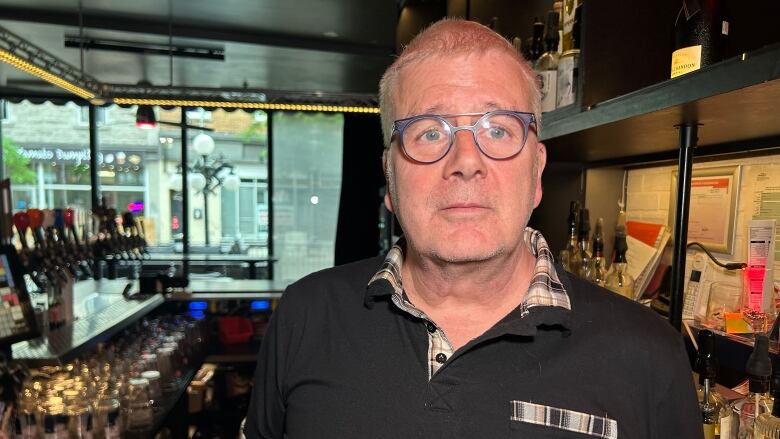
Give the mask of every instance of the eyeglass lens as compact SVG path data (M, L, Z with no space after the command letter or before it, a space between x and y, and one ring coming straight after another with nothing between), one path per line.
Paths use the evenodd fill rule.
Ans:
M492 158L501 159L510 157L518 153L524 144L527 132L524 122L516 115L499 113L484 116L477 121L474 126L454 127L442 118L436 117L427 117L416 120L405 127L402 140L405 151L412 159L424 162L432 162L444 157L453 141L454 134L461 129L471 130L482 152Z

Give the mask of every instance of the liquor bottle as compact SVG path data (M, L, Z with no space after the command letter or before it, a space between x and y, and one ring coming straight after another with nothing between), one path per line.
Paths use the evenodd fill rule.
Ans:
M771 413L763 413L756 418L754 426L754 437L757 439L780 439L780 403L773 403ZM773 375L772 382L772 393L774 401L780 401L780 372L776 371Z
M588 275L586 279L600 286L604 286L607 275L606 262L604 256L603 225L603 218L598 218L593 236L592 250L591 267Z
M576 201L571 201L570 206L570 212L567 221L567 227L569 239L566 246L559 254L559 262L565 270L571 273L576 273L575 269L572 265L572 257L576 254L577 246L577 216L579 203Z
M546 50L535 62L534 67L540 82L541 102L543 112L548 112L556 109L556 92L557 86L558 56L557 49L559 41L558 26L559 18L558 13L549 10L545 30L544 39Z
M558 108L573 104L576 100L578 85L578 66L580 54L580 43L581 21L583 6L581 0L574 12L574 17L571 23L571 31L569 35L570 45L568 49L564 45L564 50L559 60L558 67L556 99L557 97L556 107Z
M581 277L586 279L590 276L590 272L592 268L591 263L591 254L589 246L590 234L589 211L586 207L580 210L579 218L578 237L578 245L577 256L575 260L579 267L577 274Z
M563 50L563 1L555 1L553 4L553 11L558 13L559 17L558 30L559 43L557 48L557 52L559 56L562 54Z
M768 354L769 341L767 334L756 334L754 348L747 362L746 369L749 380L749 394L745 397L734 402L732 407L733 413L733 421L736 425L736 438L741 439L754 438L754 425L756 418L762 414L771 412L772 403L769 397L769 386L772 373L771 361Z
M619 213L615 232L614 257L610 271L605 282L605 286L609 289L630 299L634 300L634 279L628 272L626 253L628 249L626 238L627 231L625 221L625 213L622 209Z
M696 70L719 61L722 56L722 48L729 34L729 22L726 16L721 0L683 0L681 8L676 18L674 29L674 49L671 62L671 78L676 77Z
M698 354L694 369L699 375L698 399L701 412L705 439L724 438L729 438L731 433L731 414L724 397L714 390L717 371L717 366L714 354L714 334L708 330L701 330L698 335Z

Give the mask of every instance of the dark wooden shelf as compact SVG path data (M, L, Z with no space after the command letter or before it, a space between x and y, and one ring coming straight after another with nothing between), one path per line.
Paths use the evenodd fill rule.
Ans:
M593 163L612 161L634 157L638 158L667 153L677 153L679 142L679 135L675 126L684 123L700 123L698 147L706 154L706 147L744 142L747 146L753 140L764 139L765 146L780 146L780 43L730 59L689 74L662 82L601 103L574 114L566 108L546 114L543 119L541 140L547 145L550 160Z

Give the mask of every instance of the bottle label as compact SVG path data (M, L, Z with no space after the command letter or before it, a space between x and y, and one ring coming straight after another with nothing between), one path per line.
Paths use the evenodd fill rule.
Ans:
M542 111L546 112L554 110L556 107L556 95L557 71L553 70L545 70L547 71L536 72L540 82L540 87Z
M702 46L699 45L682 48L674 51L672 55L671 74L671 79L681 75L697 70L701 67L701 54Z
M719 436L723 438L732 438L732 431L731 416L724 416L720 418L719 432Z
M729 22L727 21L722 21L722 25L721 32L723 35L728 35L729 33Z
M556 107L561 107L573 104L576 96L577 65L576 64L576 56L565 56L560 59L558 68L557 87L557 98Z

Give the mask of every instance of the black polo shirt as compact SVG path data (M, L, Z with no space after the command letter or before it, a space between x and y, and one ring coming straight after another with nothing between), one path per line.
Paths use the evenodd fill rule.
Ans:
M680 334L643 306L557 270L571 301L571 311L556 307L534 307L523 315L517 309L481 336L456 351L429 380L427 323L398 308L391 300L392 288L366 290L367 284L383 263L382 256L314 273L290 286L276 309L261 348L246 429L247 438L570 438L605 437L634 438L701 438L703 434L690 368Z

